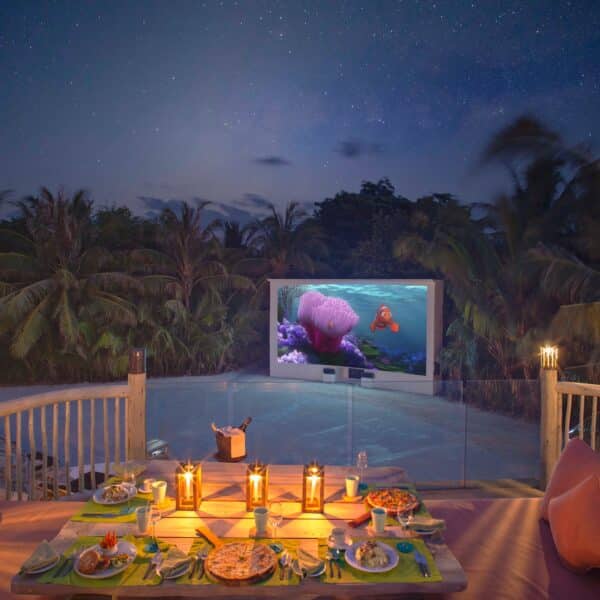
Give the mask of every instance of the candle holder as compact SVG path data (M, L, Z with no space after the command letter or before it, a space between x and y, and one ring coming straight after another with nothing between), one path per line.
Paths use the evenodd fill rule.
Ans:
M175 476L176 506L176 510L198 510L201 502L201 489L202 471L200 463L194 465L189 462L186 464L181 463L178 467Z
M303 472L302 495L302 511L310 513L324 513L324 466L319 465L317 461L314 461L309 464L304 466Z
M266 507L268 499L268 466L258 461L248 465L246 472L246 503L247 511L251 511L258 507Z

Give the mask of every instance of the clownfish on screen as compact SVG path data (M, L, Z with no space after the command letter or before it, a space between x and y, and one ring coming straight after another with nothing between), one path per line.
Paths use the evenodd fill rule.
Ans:
M380 305L376 312L375 317L373 321L370 326L371 331L374 332L378 329L382 330L388 328L393 332L396 333L400 330L399 324L392 320L392 313L389 307L385 305Z

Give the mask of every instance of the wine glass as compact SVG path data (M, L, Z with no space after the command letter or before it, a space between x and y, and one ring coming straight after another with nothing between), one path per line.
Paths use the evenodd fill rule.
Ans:
M160 520L162 515L160 510L156 506L152 506L150 514L150 518L152 525L152 541L148 549L149 552L158 552L158 543L156 538L155 529L156 525Z
M357 463L356 463L359 473L360 480L362 484L364 478L364 474L368 466L368 458L366 450L362 450L358 452L357 459Z
M409 524L413 521L413 510L407 510L403 504L399 504L397 511L397 518L399 522L403 529L407 529Z
M269 509L269 521L273 528L273 537L276 538L277 536L277 528L280 527L283 521L283 517L282 506L281 502L271 502Z

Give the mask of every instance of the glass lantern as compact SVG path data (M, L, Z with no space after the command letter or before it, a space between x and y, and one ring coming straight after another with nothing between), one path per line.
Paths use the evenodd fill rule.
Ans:
M302 491L302 511L312 513L324 513L324 466L319 465L317 461L314 461L309 464L304 466L303 472Z
M194 465L189 462L186 464L180 464L177 469L175 476L176 506L176 510L198 510L201 500L201 475L202 471L200 463Z
M268 499L268 466L257 461L248 465L246 473L246 502L247 510L250 511L257 507L266 507Z

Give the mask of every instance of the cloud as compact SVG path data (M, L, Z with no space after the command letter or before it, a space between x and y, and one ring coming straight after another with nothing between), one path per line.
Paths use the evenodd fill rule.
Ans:
M339 143L335 150L340 155L345 158L354 159L366 155L375 155L382 154L383 148L381 144L367 142L357 139L347 139L349 140L344 140Z
M271 202L262 196L252 193L246 193L243 195L244 203L249 204L258 208L262 209L266 209L270 211L271 207Z
M263 165L268 166L276 167L287 166L291 165L291 162L284 158L280 156L271 155L273 156L258 157L254 159L253 162Z

